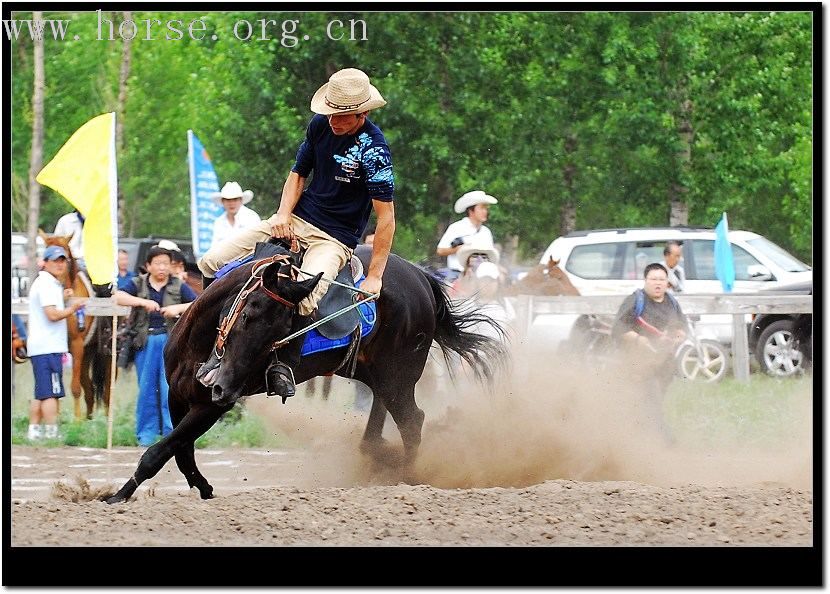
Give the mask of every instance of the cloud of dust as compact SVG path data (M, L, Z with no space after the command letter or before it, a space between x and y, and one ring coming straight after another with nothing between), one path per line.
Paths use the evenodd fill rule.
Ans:
M514 355L514 373L490 394L469 385L459 391L442 418L426 422L418 465L426 483L442 487L522 486L553 479L589 481L631 481L662 486L697 484L708 486L745 486L776 482L798 488L811 488L812 465L811 396L809 389L798 399L801 434L789 436L788 441L763 450L730 446L703 448L660 429L660 416L653 403L631 378L640 370L617 368L603 371L582 358L552 352L541 345L528 344Z
M754 486L771 483L806 489L812 488L812 421L811 392L798 398L801 433L790 435L786 442L762 449L729 445L704 446L685 435L671 443L659 427L656 411L626 370L599 371L585 359L555 354L539 345L526 344L515 353L512 373L489 390L459 377L453 385L445 373L423 378L416 391L417 404L427 413L416 470L417 480L440 488L517 487L558 479L586 481L631 481L662 486L697 484L704 486ZM312 486L343 486L404 480L393 474L381 478L358 449L368 415L351 410L351 392L326 402L300 394L283 406L277 398L254 397L248 404L274 428L310 452L298 474ZM393 445L400 446L400 436L389 416L383 434ZM433 361L427 375L437 372Z

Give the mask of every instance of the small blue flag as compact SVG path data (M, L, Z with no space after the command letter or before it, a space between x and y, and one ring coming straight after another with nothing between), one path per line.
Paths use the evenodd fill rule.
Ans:
M197 257L201 257L211 247L213 232L213 222L220 215L224 213L224 208L213 200L213 194L218 193L219 189L218 179L209 155L192 130L188 130L188 157L191 193L191 219L192 245L194 253Z
M725 294L733 291L735 280L735 273L733 252L728 237L728 226L726 213L724 212L721 220L717 225L715 229L716 236L714 246L715 273L717 277L721 282Z

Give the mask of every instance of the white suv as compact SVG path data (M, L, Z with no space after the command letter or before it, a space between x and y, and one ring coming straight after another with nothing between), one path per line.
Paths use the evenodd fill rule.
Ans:
M713 229L688 227L668 227L578 231L555 239L542 255L540 262L545 263L552 256L583 295L629 294L643 285L643 270L646 265L653 262L664 263L663 250L667 241L674 240L683 243L683 257L681 263L686 274L685 293L723 293L721 283L715 276L714 255L715 233ZM728 233L734 257L736 279L733 291L739 293L757 292L791 284L812 281L812 269L766 238L755 233L735 230ZM725 344L732 344L731 315L703 315L699 325L700 333ZM571 327L577 316L561 315L561 320L541 320L542 324Z
M28 259L26 253L28 241L26 233L13 232L11 238L11 278L12 298L15 299L27 296L30 282L28 275ZM45 244L42 238L38 236L36 240L37 257L41 257L45 248Z

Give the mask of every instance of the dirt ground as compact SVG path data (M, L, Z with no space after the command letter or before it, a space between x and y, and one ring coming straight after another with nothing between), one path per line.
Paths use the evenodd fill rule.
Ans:
M292 448L259 451L247 449L196 450L197 464L214 487L215 499L203 501L188 487L172 460L127 503L110 506L94 498L121 485L131 476L142 450L135 448L104 449L12 447L12 546L100 546L103 533L113 546L456 545L530 546L813 546L811 394L804 394L803 428L768 449L700 446L689 440L671 444L652 428L652 419L626 401L618 390L591 384L597 380L585 375L570 382L524 382L521 390L502 384L491 394L474 389L418 399L427 416L417 470L419 484L406 484L393 472L377 473L357 451L366 417L339 402L296 398L287 405L260 395L249 398L247 408L264 419L268 427L292 438ZM390 440L399 439L393 426L384 432Z

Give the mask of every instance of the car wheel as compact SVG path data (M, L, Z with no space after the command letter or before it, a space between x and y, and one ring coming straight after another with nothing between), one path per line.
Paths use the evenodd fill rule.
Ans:
M791 376L802 371L802 364L803 354L795 347L792 334L793 324L791 320L777 320L764 329L759 338L755 351L756 357L763 371L768 374L779 377L786 377Z
M716 341L702 340L700 344L700 350L693 345L686 345L682 347L677 357L678 370L681 376L688 380L706 382L717 382L725 375L728 365L728 355L725 349Z

